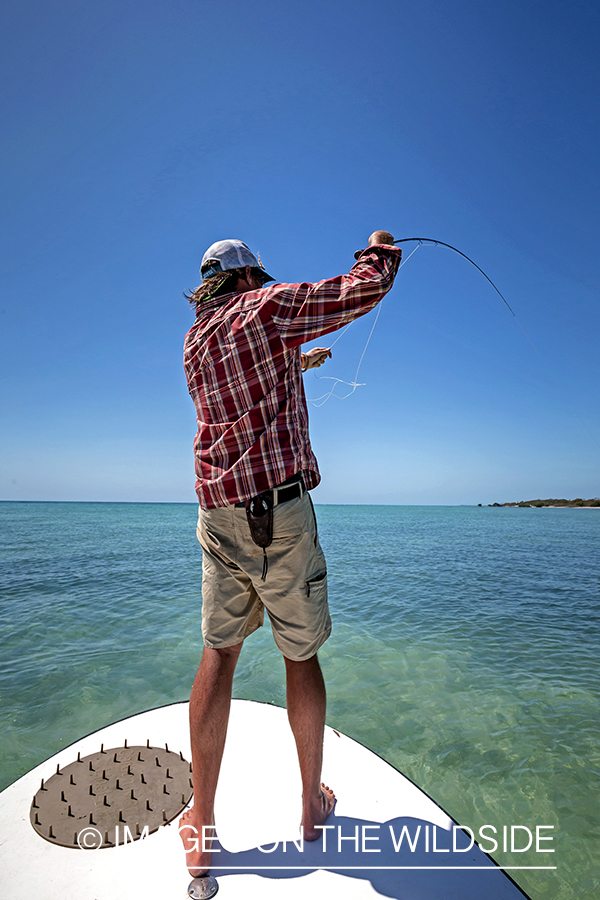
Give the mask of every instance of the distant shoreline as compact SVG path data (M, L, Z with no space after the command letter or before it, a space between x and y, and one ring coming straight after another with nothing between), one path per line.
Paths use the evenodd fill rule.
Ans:
M579 498L572 500L548 498L544 500L540 499L524 501L487 504L488 507L530 508L575 508L584 509L600 508L600 498L597 497L586 500Z

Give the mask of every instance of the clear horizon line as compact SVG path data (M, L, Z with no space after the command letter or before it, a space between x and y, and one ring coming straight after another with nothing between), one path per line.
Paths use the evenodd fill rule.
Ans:
M34 499L0 498L0 503L73 503L106 504L175 505L187 505L198 506L198 501L190 500L100 500L48 499ZM315 500L315 506L371 506L394 507L420 507L424 506L439 507L463 507L486 508L492 504L462 503L394 503L362 502L323 502Z

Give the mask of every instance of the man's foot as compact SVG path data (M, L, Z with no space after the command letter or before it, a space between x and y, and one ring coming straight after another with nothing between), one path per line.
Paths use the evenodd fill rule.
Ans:
M210 867L211 855L210 851L202 851L203 842L202 827L203 823L196 817L195 806L185 812L179 821L178 828L186 854L186 863L189 873L195 878L201 877L207 874ZM207 828L204 842L206 846L211 846L210 839L216 837L214 828Z
M303 812L301 824L303 827L303 835L305 840L310 841L316 840L323 834L322 829L316 827L324 825L328 817L332 811L335 803L335 796L333 791L323 783L321 783L319 796L313 800L303 804Z

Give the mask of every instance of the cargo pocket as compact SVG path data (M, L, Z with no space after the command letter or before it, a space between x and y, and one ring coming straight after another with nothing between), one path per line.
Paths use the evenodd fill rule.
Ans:
M309 647L310 653L305 654L304 659L315 653L329 636L331 632L331 621L328 604L328 594L327 573L326 569L317 570L318 573L305 582L305 600L303 605L305 609L312 639Z
M326 586L327 571L325 571L317 575L305 582L306 586L306 595L308 599L311 595L311 591L315 592L321 590L323 586Z

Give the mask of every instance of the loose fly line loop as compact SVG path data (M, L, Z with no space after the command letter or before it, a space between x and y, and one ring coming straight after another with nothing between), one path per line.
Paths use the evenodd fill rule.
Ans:
M338 399L347 399L360 386L365 386L357 381L359 372L365 355L381 312L382 302L379 302L375 318L359 360L355 374L352 382L348 382L341 379L329 376L322 376L314 375L319 380L329 380L333 381L331 389L320 397L307 400L317 407L322 406L332 395ZM338 384L343 384L348 386L352 389L343 395L335 394L335 389ZM333 342L330 347L331 350L339 340L348 330L354 322L351 322L341 330L337 338ZM419 243L408 256L406 259L401 262L399 268L402 268L405 264L416 251L420 247Z

